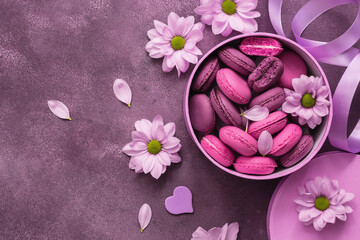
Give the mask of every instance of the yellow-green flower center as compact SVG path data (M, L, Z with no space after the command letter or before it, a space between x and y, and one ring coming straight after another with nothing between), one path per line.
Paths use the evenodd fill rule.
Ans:
M149 153L154 154L154 155L160 152L162 148L162 146L160 142L156 140L151 140L148 144L147 148Z
M175 36L171 41L171 47L175 50L180 50L184 48L185 43L185 39L183 37L179 36Z
M312 97L312 94L308 93L304 95L303 96L301 100L301 103L303 107L308 108L310 108L314 106L316 102L316 99Z
M237 7L235 2L230 0L225 0L224 2L223 0L222 7L222 11L229 15L231 15L235 13L236 11L236 7Z
M321 197L316 198L315 203L315 207L319 210L324 211L329 208L330 204L328 199L324 197L321 196Z

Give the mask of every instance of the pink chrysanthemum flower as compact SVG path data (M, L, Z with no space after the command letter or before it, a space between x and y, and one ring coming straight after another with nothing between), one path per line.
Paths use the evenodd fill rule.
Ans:
M301 126L306 124L312 129L313 129L322 122L322 117L323 117L329 114L329 108L330 102L326 99L329 94L328 88L324 85L321 77L317 77L311 76L301 75L300 78L294 78L292 81L294 91L285 88L286 99L282 106L282 110L287 113L289 113L293 116L298 116L298 120Z
M354 198L354 194L345 192L343 189L339 189L339 185L338 181L327 178L317 177L313 180L306 182L305 186L299 186L298 190L300 197L293 201L298 204L297 209L299 213L299 220L306 225L312 224L317 231L321 231L325 227L327 223L335 223L336 217L344 222L347 218L347 214L351 213L353 209L345 203L349 202Z
M243 33L251 33L257 31L258 25L254 18L260 17L260 13L256 11L251 11L256 8L257 4L257 0L200 0L200 6L194 9L195 13L201 15L201 21L208 25L212 25L212 30L214 34L220 34L224 36L230 35L233 30Z
M198 61L198 55L202 55L202 52L197 48L196 44L203 39L203 33L204 25L201 23L194 23L194 16L183 17L179 17L176 13L172 12L168 15L168 25L156 20L154 22L155 28L148 31L147 33L150 40L146 45L146 50L149 52L149 56L153 58L160 58L164 57L162 67L163 72L170 72L175 66L179 77L181 72L186 72L189 66L189 63L196 64Z
M129 168L135 170L136 173L144 172L146 174L150 172L153 177L157 179L166 171L166 167L173 163L179 163L181 159L178 153L181 147L180 140L174 136L175 132L175 124L171 122L165 125L164 125L162 115L157 115L151 123L149 120L143 119L135 122L136 131L132 131L132 141L123 147L122 151L131 157L129 165Z

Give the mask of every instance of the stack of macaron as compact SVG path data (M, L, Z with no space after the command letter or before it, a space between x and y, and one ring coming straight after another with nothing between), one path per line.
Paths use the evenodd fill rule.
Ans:
M276 39L264 37L247 37L235 46L226 45L210 56L201 64L192 82L189 104L189 113L192 126L196 132L202 147L213 159L223 166L232 168L241 173L261 175L270 174L274 172L276 168L280 169L293 166L300 161L310 152L314 145L314 140L307 126L300 126L295 118L280 109L286 98L284 88L293 89L292 79L308 74L307 66L304 61L298 54L283 46L281 42ZM247 126L241 113L243 109L249 109L257 105L268 108L269 114L265 119L252 122ZM266 130L273 136L273 146L268 155L262 156L258 150L258 140L261 133Z

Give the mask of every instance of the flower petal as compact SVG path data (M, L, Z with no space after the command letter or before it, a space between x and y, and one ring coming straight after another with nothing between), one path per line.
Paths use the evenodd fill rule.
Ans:
M151 154L148 154L146 157L146 158L143 163L143 170L145 174L149 173L153 168L154 167L156 158L155 155Z
M173 55L175 54L170 54L172 55L165 56L163 60L162 66L162 70L165 72L169 72L174 68L175 64L174 60L173 59Z
M339 214L343 214L346 213L346 210L344 206L339 204L337 205L330 205L329 209L332 209L335 215Z
M170 166L171 164L170 154L165 152L166 151L161 151L156 155L158 156L158 160L161 164L166 166Z
M174 152L176 153L170 153L170 159L172 163L177 163L181 162L181 158L178 153ZM180 147L181 147L181 146L179 143Z
M143 120L139 120L135 122L135 129L138 131L145 133L149 140L151 139L151 131L152 123L150 121L146 119L141 119Z
M313 109L315 113L316 114L321 117L323 117L327 115L328 115L329 111L328 107L324 104L318 105L320 104L316 104L313 108Z
M156 116L155 116L152 122L152 129L156 129L155 130L159 127L157 126L163 126L163 119L161 115L159 114Z
M147 227L150 221L152 216L152 212L150 206L146 203L144 204L143 204L139 211L138 220L140 224L141 229L141 233Z
M164 149L170 149L176 147L180 142L180 140L178 138L174 137L169 137L171 138L167 138L163 145L162 145Z
M298 111L298 110L300 107L300 105L294 105L290 103L287 101L285 101L282 106L282 110L287 113L293 113L297 111Z
M122 150L124 153L130 156L136 156L142 154L146 152L146 144L140 141L134 141L125 145Z
M239 229L239 224L238 222L234 222L230 224L227 229L224 240L236 240L238 235Z
M135 141L141 141L148 142L150 140L146 134L140 131L132 131L132 140Z
M353 193L345 193L344 197L340 200L339 204L343 204L352 200L355 196Z
M294 90L302 95L303 95L310 92L311 87L312 83L310 79L310 78L305 75L301 75L300 78L296 78L292 79L292 83Z
M153 29L151 29L147 31L147 34L148 36L151 40L157 37L160 37L161 36L155 28Z
M213 34L217 35L223 32L226 28L228 26L228 22L226 21L218 21L214 19L212 23L212 30Z
M113 86L113 90L115 95L117 99L124 103L125 103L130 107L131 100L132 96L132 93L130 88L126 81L125 81L122 79L116 79L114 82Z
M183 58L184 59L189 62L193 64L196 64L198 61L198 57L193 54L189 52L184 49L180 51L182 52L181 53Z
M70 113L69 115L69 110L65 104L60 101L56 100L49 100L48 102L48 106L52 113L58 117L62 119L64 119L71 120Z
M163 33L163 28L167 25L157 20L154 20L154 24L155 28L159 34L160 37Z
M164 127L166 134L167 137L173 137L175 133L176 129L176 127L175 123L171 122L169 124L168 122L165 126L164 124Z
M312 115L313 117L314 112L313 108L301 108L298 115L302 117L307 120L311 119Z
M326 209L323 213L323 220L328 223L335 223L336 217L336 213L330 208Z
M180 143L178 144L173 147L166 149L163 150L166 151L168 153L174 153L178 152L181 148L181 144Z
M257 18L261 16L261 14L260 13L256 11L252 11L246 12L237 11L237 12L242 18L249 19Z
M168 25L170 30L172 30L174 37L175 35L175 30L177 27L177 23L180 17L176 14L176 13L172 12L168 15Z
M243 113L243 116L252 121L259 121L264 119L269 116L269 111L267 107L263 107L259 105L256 105L251 108L247 110Z
M192 32L191 30L187 36L186 35L186 39L185 46L187 42L194 42L196 43L202 40L203 38L203 34L201 30L192 30Z
M231 27L233 29L239 32L243 32L243 31L245 27L244 24L245 26L243 19L239 16L241 15L235 14L234 14L229 17L229 24Z
M261 133L258 139L258 150L260 154L264 156L268 154L272 149L273 145L273 139L271 134L266 130L262 132Z
M152 134L153 138L162 143L163 143L164 140L166 140L166 133L163 126L161 125L159 125L156 129L155 131L155 128L151 129L153 130Z
M161 176L163 168L162 167L161 163L156 159L155 162L154 166L150 173L151 173L151 174L155 179L159 179L160 175ZM157 158L158 158L158 156L154 156Z
M313 221L313 225L316 231L320 231L326 226L326 222L323 220L323 216L321 215L320 215Z
M237 10L243 12L247 12L252 10L256 8L257 4L257 0L251 0L247 1L238 1L237 6Z

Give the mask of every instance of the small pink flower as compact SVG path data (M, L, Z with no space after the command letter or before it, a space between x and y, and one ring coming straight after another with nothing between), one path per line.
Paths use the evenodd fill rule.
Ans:
M123 147L122 151L131 157L129 165L129 168L135 170L136 173L144 172L146 174L150 172L153 177L157 179L166 171L166 167L171 165L171 163L179 163L181 159L178 153L181 147L180 140L174 136L175 132L175 124L171 122L165 125L164 125L162 115L157 115L151 123L149 120L143 119L135 122L136 131L132 131L132 141Z
M328 115L330 102L326 99L329 94L328 88L323 84L322 78L318 77L302 75L301 74L300 78L294 78L292 81L294 91L285 88L286 99L282 106L282 110L287 113L289 113L293 116L298 116L298 120L301 126L306 124L312 129L313 129L322 122L322 117Z
M257 4L257 0L200 0L200 6L194 9L195 13L201 15L201 21L208 25L212 25L212 30L215 35L220 34L224 36L230 35L233 30L243 33L249 33L257 31L258 25L254 18L260 17L260 13L256 11L251 11L256 8Z
M149 53L149 56L153 58L160 58L164 57L162 67L163 72L170 72L175 66L179 77L181 72L186 72L189 66L189 63L196 64L198 61L198 55L202 55L202 52L197 48L196 44L203 39L203 33L204 25L201 23L194 23L194 16L180 17L175 13L171 12L168 17L168 25L156 20L154 22L155 28L148 31L147 34L150 40L146 45L146 49Z
M300 197L294 200L298 205L296 209L299 213L299 220L306 225L313 224L315 230L320 231L325 227L328 222L334 224L336 219L337 218L343 221L347 219L347 214L351 213L353 209L345 203L349 202L354 198L354 194L345 192L343 189L339 189L339 185L338 181L327 178L317 177L313 180L306 182L305 186L299 186L298 190Z

